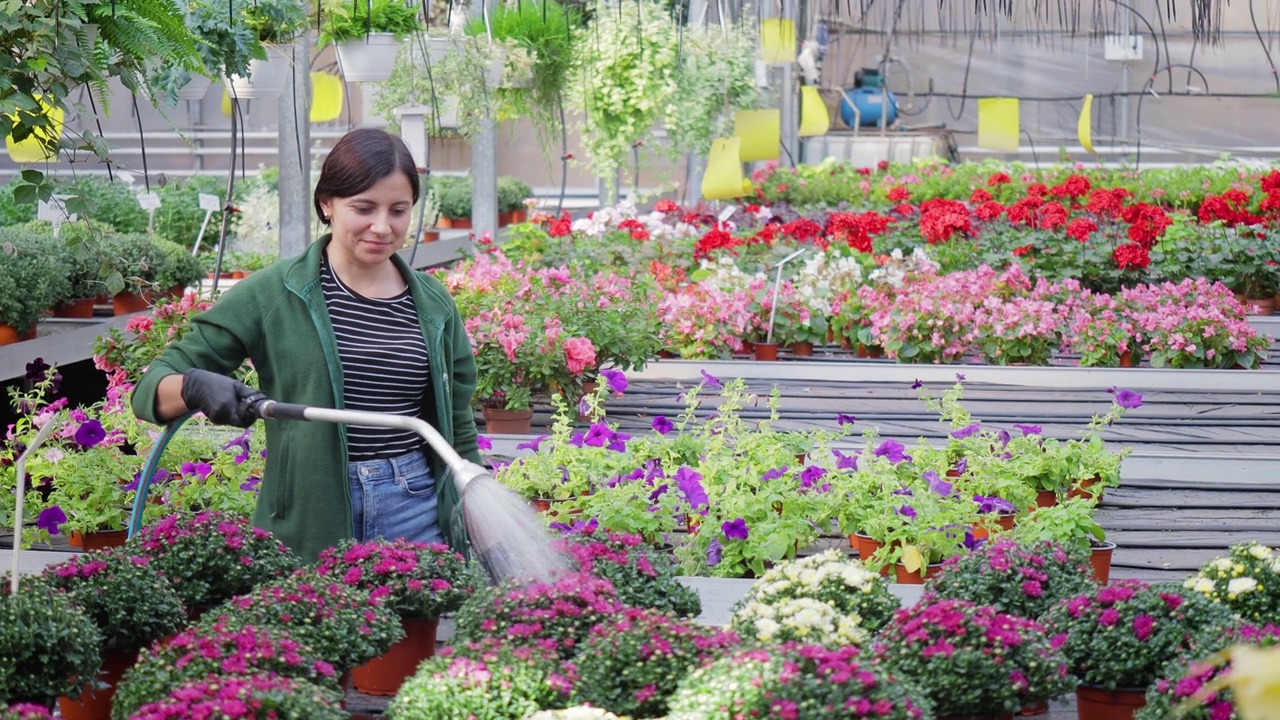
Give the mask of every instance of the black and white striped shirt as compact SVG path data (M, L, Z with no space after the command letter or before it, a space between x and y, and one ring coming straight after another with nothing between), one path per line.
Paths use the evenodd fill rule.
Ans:
M344 405L348 409L419 417L429 383L428 354L411 293L408 289L393 298L379 299L365 297L348 288L338 279L326 257L321 264L322 288L334 331L343 373ZM349 462L389 458L421 449L424 442L416 432L390 429L348 426Z

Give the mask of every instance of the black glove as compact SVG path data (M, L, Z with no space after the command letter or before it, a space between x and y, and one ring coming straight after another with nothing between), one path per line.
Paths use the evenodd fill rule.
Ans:
M193 367L183 374L182 399L190 410L203 412L214 423L247 428L257 420L256 403L266 397L261 392L227 376Z

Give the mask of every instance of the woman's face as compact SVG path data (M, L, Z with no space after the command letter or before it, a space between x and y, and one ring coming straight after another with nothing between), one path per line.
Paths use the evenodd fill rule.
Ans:
M411 220L413 201L412 188L408 179L402 172L396 171L382 178L362 193L344 198L332 198L321 201L321 208L329 218L332 235L329 252L338 251L349 261L363 265L375 265L388 261L392 254L402 248Z

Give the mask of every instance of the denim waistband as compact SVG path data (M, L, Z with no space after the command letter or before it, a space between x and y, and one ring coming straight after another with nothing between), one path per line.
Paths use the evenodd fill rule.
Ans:
M422 451L415 451L398 456L389 458L349 462L349 470L361 479L372 479L391 478L411 474L428 468L425 456Z

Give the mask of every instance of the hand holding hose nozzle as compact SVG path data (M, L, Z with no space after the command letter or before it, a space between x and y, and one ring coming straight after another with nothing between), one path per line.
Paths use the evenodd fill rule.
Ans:
M192 368L183 373L182 400L191 412L201 412L214 423L247 428L260 417L253 409L267 398L258 390L228 376L197 368Z

